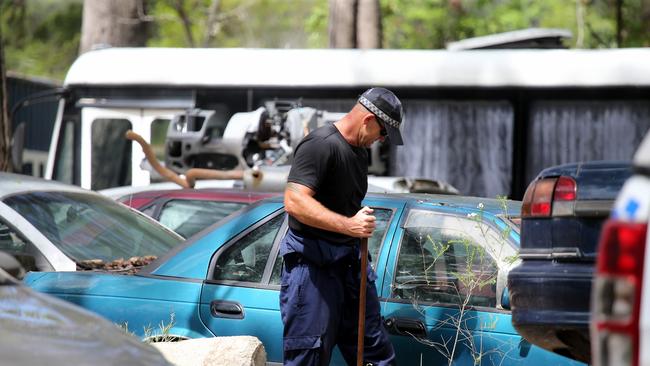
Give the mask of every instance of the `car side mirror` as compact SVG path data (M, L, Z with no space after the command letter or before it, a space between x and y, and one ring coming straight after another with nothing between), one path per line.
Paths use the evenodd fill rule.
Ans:
M0 251L0 267L9 274L18 280L22 280L25 274L25 270L22 265L18 261L18 260L9 254L4 252Z
M501 304L502 308L506 310L510 310L511 306L510 305L509 291L507 287L505 287L502 292L501 297Z
M498 272L497 276L496 287L496 291L497 309L510 310L511 306L510 305L510 300L509 291L507 286L507 282L508 270L503 270L503 269Z

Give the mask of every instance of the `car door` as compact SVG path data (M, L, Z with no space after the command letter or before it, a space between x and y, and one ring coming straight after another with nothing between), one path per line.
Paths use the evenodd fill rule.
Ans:
M145 157L142 149L139 145L124 138L125 131L132 130L140 135L149 142L159 160L164 155L164 145L167 128L174 114L181 113L181 110L175 109L154 110L138 108L109 108L83 107L81 113L82 120L81 135L81 187L96 190L126 185L146 185L153 181L160 181L160 176L151 177L149 171L141 167L141 163Z
M287 230L286 215L282 211L274 215L267 217L240 234L217 251L210 265L210 270L202 291L199 311L202 321L216 336L253 335L259 338L265 346L268 362L282 362L282 342L283 326L280 315L279 304L279 297L282 257L277 255L279 248L279 242ZM388 251L389 246L382 243L390 243L400 212L397 204L372 201L371 206L375 211L377 225L374 235L369 241L369 249L375 261L384 261L381 252ZM331 364L340 364L343 360L336 354ZM383 270L378 270L383 276Z
M512 326L510 313L499 306L497 286L516 251L501 230L482 221L480 214L456 214L452 212L412 209L398 230L391 246L391 257L387 264L382 306L384 318L400 364L448 364L449 360L458 365L564 364L568 359L533 347L514 331Z

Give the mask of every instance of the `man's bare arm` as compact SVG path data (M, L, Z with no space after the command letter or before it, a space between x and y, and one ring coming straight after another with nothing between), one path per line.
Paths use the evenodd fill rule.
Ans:
M293 217L302 223L310 226L330 231L337 232L354 237L370 237L375 227L375 218L372 214L373 210L367 207L363 208L351 217L346 217L328 209L314 198L315 192L308 187L297 183L289 182L285 190L285 197L284 201L286 211Z

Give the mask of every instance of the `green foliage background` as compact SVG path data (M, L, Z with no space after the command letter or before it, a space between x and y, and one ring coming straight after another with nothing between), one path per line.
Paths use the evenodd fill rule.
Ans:
M81 25L82 5L82 0L32 0L28 2L24 0L0 0L0 24L4 38L6 63L7 70L17 72L28 75L62 79L67 69L76 57L79 46Z
M532 27L560 28L572 30L574 37L566 46L580 48L641 47L650 45L650 0L623 0L623 19L620 45L616 44L616 0L380 0L383 20L383 48L443 49L447 43L465 38ZM187 47L191 45L174 5L180 2L189 16L192 43L199 47L323 48L328 46L328 0L220 0L217 25L209 37L207 31L209 0L144 0L151 23L151 36L147 46L170 47ZM77 55L79 45L83 0L0 0L0 24L3 28L7 69L28 75L62 79L66 71Z

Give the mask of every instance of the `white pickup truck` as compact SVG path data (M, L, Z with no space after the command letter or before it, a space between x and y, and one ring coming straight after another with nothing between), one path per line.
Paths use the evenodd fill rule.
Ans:
M603 228L600 240L595 281L592 292L592 323L591 337L593 365L605 366L650 365L650 269L650 236L648 236L648 226L650 219L650 131L641 143L634 157L634 175L627 180L618 196L610 218ZM649 264L648 268L643 267L645 263Z

